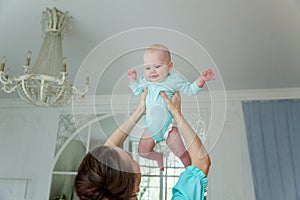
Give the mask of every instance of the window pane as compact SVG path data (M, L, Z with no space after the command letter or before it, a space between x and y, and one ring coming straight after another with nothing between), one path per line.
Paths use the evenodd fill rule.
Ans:
M77 135L66 147L65 147L63 152L62 152L57 161L55 166L54 171L77 171L78 168L80 163L85 155L86 151L85 145L82 142Z
M140 188L139 199L146 200L150 200L154 199L163 200L171 199L172 195L172 188L176 183L180 174L184 169L183 165L179 159L171 152L168 150L166 150L164 159L165 169L162 173L157 166L156 161L145 159L138 156L137 153L133 152L137 150L138 142L136 141L130 141L130 148L134 157L139 163L141 167L142 177ZM164 149L164 146L160 147Z
M55 175L55 173L52 177L52 181L50 195L50 200L54 200L59 197L65 195L66 199L69 200L78 200L78 198L75 193L73 188L73 184L75 176L76 175Z

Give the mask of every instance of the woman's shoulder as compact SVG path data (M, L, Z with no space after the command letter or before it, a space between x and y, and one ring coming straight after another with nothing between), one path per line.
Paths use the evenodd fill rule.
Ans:
M186 167L184 172L182 172L182 174L186 174L196 176L199 178L201 178L201 179L206 177L206 176L200 169L193 165Z
M178 180L176 185L173 187L172 191L173 197L183 197L183 199L197 199L202 200L204 197L204 193L205 193L208 182L208 181L205 175L201 170L194 166L189 166L187 167L186 167L184 172L182 172Z

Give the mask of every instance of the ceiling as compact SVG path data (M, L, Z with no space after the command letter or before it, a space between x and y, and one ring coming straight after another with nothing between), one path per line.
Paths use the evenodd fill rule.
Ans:
M33 64L43 39L40 22L42 10L55 7L62 11L68 11L72 17L72 29L64 35L63 46L63 51L68 60L68 70L70 82L80 85L88 70L90 76L91 88L90 93L103 94L110 94L114 91L129 93L125 72L127 68L138 67L142 64L142 48L153 43L162 43L168 46L173 54L174 68L191 81L198 76L198 71L211 66L217 73L217 80L225 86L226 90L238 90L300 87L300 2L296 0L227 0L213 0L209 1L193 0L186 1L178 0L154 0L150 1L140 0L88 0L82 1L60 0L0 0L0 56L7 56L7 65L10 69L10 76L17 76L22 74L22 66L25 62L27 50L31 49ZM0 98L13 98L15 94L8 95L1 91ZM88 69L84 66L88 64Z

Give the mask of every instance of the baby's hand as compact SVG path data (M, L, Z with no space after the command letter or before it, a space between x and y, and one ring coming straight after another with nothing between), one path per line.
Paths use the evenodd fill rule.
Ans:
M201 78L202 80L206 82L206 81L215 80L214 75L214 73L210 68L205 70L201 72L200 71Z
M202 88L205 83L206 82L211 80L215 80L214 73L210 68L209 68L205 70L200 72L200 76L197 81L198 86Z
M130 84L136 81L137 75L137 74L136 70L132 69L128 69L130 70L127 70L127 74Z

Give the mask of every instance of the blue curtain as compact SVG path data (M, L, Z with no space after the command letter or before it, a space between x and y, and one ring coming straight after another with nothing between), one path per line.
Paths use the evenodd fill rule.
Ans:
M252 101L242 102L249 152L254 186L256 198L258 200L300 200L300 100L273 100L271 101Z

